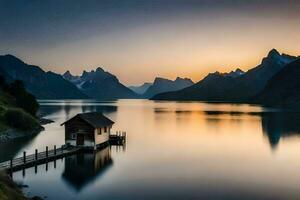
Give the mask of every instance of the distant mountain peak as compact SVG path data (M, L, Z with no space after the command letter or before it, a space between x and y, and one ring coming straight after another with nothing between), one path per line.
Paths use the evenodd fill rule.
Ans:
M285 65L296 59L298 57L288 55L286 54L280 54L276 49L272 49L268 54L267 57L263 58L262 63L264 65L268 65L269 67L273 67L274 63L278 63L282 65Z
M11 62L20 63L21 64L25 64L22 60L13 55L9 54L5 54L7 55L1 56Z
M223 74L218 71L214 71L216 72L209 73L203 80L205 81L213 79L219 77L223 77Z
M179 90L190 86L194 84L194 83L191 79L178 77L174 80L172 80L160 77L156 77L152 85L147 89L143 95L145 98L149 98L159 93Z
M73 76L69 70L68 70L62 75L65 76Z
M6 54L7 55L3 55L5 56L3 57L12 58L10 59L21 60L15 56L10 54Z
M225 76L227 76L235 78L240 76L244 74L245 72L239 68L238 68L234 71L229 72L231 73L226 73Z
M103 68L99 67L97 67L96 70L96 72L100 72L104 73L105 72Z
M136 94L131 90L119 82L118 78L114 75L106 71L102 68L98 67L94 70L88 71L84 70L81 76L73 76L66 72L64 77L70 81L72 83L81 91L87 95L93 98L100 99L107 99L130 98L136 98L139 96ZM66 78L66 77L70 77L71 78Z
M178 81L191 81L191 82L193 81L189 78L186 78L176 77L175 82Z
M154 81L154 84L165 81L171 81L171 80L164 78L160 77L156 77Z
M187 80L189 78L186 78L176 77L175 81L178 80Z
M234 71L237 73L246 73L244 71L239 68L238 68Z
M268 57L280 56L280 54L277 50L273 48L268 54Z
M71 80L78 78L78 76L71 75L73 74L68 70L62 75L63 77L63 78L70 81Z

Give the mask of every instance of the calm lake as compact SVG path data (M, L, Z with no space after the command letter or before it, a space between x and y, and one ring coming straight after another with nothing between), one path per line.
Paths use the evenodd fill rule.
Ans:
M156 102L145 100L122 100L110 102L71 100L43 100L39 111L47 118L56 122L45 126L45 130L32 139L23 139L12 144L0 145L1 159L21 156L23 152L33 153L35 149L44 150L47 145L52 149L53 145L62 145L64 141L64 129L60 124L78 113L93 111L102 112L114 121L113 131L122 130L127 132L127 141L125 147L113 147L104 149L94 154L80 154L71 156L49 163L14 173L13 177L14 181L29 186L23 190L27 195L44 197L48 200L70 199L75 200L92 199L231 199L300 199L300 115L296 113L289 113L257 106L232 104L217 104L193 102L188 103L168 102Z

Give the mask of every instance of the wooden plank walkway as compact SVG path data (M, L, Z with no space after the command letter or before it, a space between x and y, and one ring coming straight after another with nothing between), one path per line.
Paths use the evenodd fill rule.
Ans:
M35 153L30 155L26 155L26 152L23 152L23 156L21 157L16 158L0 163L0 170L5 170L11 172L17 171L22 169L31 167L33 166L42 164L65 157L65 156L77 153L80 151L85 149L85 147L78 147L68 146L62 145L61 148L56 148L56 145L54 145L54 149L50 150L48 150L48 146L47 146L45 151L41 152L36 151L35 149ZM115 135L110 135L108 144L111 145L118 145L116 146L123 145L126 141L126 132L117 131Z
M78 147L59 148L57 149L55 148L51 150L47 150L47 146L45 151L38 153L36 149L35 154L27 155L24 151L23 157L19 157L11 160L0 163L0 170L18 171L19 170L24 168L28 168L33 166L46 163L66 156L69 155L74 154L80 151L82 149Z

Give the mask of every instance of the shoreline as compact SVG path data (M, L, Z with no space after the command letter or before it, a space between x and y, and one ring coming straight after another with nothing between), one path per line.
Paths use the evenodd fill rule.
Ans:
M10 128L4 131L0 132L0 144L3 143L11 142L11 141L22 138L29 137L36 135L45 129L42 125L47 125L45 124L53 123L54 121L44 118L39 118L38 121L39 119L40 126L37 127L31 130L25 131L12 128Z
M5 171L1 170L0 171L0 199L15 200L42 200L42 198L37 196L29 197L28 197L24 194L22 188L24 187L21 185L19 185L13 181L13 180ZM19 130L12 128L10 128L0 133L0 145L2 144L11 142L15 140L28 137L32 137L38 134L45 129L42 125L47 125L45 124L53 123L54 121L44 118L39 118L38 121L39 119L40 126L37 127L31 130L25 131Z
M26 197L22 189L22 186L15 183L9 175L4 172L6 171L0 171L0 199L13 200L42 200L42 198L37 196L30 197Z

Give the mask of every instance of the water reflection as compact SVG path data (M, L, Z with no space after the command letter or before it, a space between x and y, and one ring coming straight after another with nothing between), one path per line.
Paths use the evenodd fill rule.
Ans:
M12 141L3 143L0 143L0 162L3 162L11 159L11 158L16 156L20 150L21 149L22 149L26 146L30 144L35 137L37 137L37 133L36 135L33 135L33 136L16 139Z
M209 123L214 126L218 126L218 122L223 121L226 116L230 116L230 120L241 121L243 120L242 116L254 116L252 117L258 116L261 121L263 133L267 138L272 149L276 149L280 141L284 137L289 137L300 136L300 128L299 124L300 120L300 114L291 112L251 112L229 111L205 111L206 118Z
M300 117L299 113L283 112L276 112L272 113L266 113L262 115L262 124L263 132L266 136L267 137L271 147L275 150L281 140L281 138L285 137L300 136L300 127L299 123L300 121Z
M111 166L113 162L111 157L110 148L106 146L106 148L96 152L92 152L88 153L87 152L73 155L65 158L65 168L62 174L62 178L71 186L78 191L82 190L86 185L94 180L103 173Z
M168 115L172 114L176 115L177 122L180 123L182 118L185 122L194 115L202 116L205 120L208 126L209 126L216 130L222 128L224 120L230 120L232 124L234 122L239 123L243 123L247 120L252 120L261 121L261 124L264 136L268 139L271 149L276 149L281 139L285 137L300 137L300 114L296 112L287 112L274 110L262 111L264 110L249 111L245 111L237 109L231 110L192 110L172 109L157 107L159 108L154 108L154 113L157 114L156 118L159 122L164 119L164 114Z
M127 148L125 153L121 148L114 148L101 155L75 155L60 162L53 169L53 163L49 163L48 170L45 174L41 169L35 175L32 169L26 170L26 176L22 178L22 173L14 174L14 180L23 182L29 186L28 191L35 195L46 196L48 200L67 199L77 200L88 199L94 200L101 199L219 199L223 197L229 199L270 199L300 199L300 173L299 175L300 162L298 158L300 154L300 128L299 123L300 115L296 113L287 113L254 105L213 104L197 102L158 102L138 100L121 100L116 102L78 101L65 100L67 101L44 101L41 105L41 111L45 111L47 118L53 119L55 123L47 125L45 131L24 147L18 147L21 153L25 149L33 153L35 148L44 149L46 145L51 146L64 140L64 132L60 123L80 112L93 111L97 110L103 112L116 123L114 129L127 131ZM106 154L106 160L96 161Z
M95 112L108 113L112 113L117 111L117 106L113 105L105 105L105 102L101 102L95 101L96 102L90 101L89 103L72 101L66 102L61 101L60 103L51 101L44 101L46 100L39 102L42 106L40 107L39 114L40 115L44 117L54 115L61 113L67 118L73 117L69 115L72 114L72 110L78 110L78 112Z

